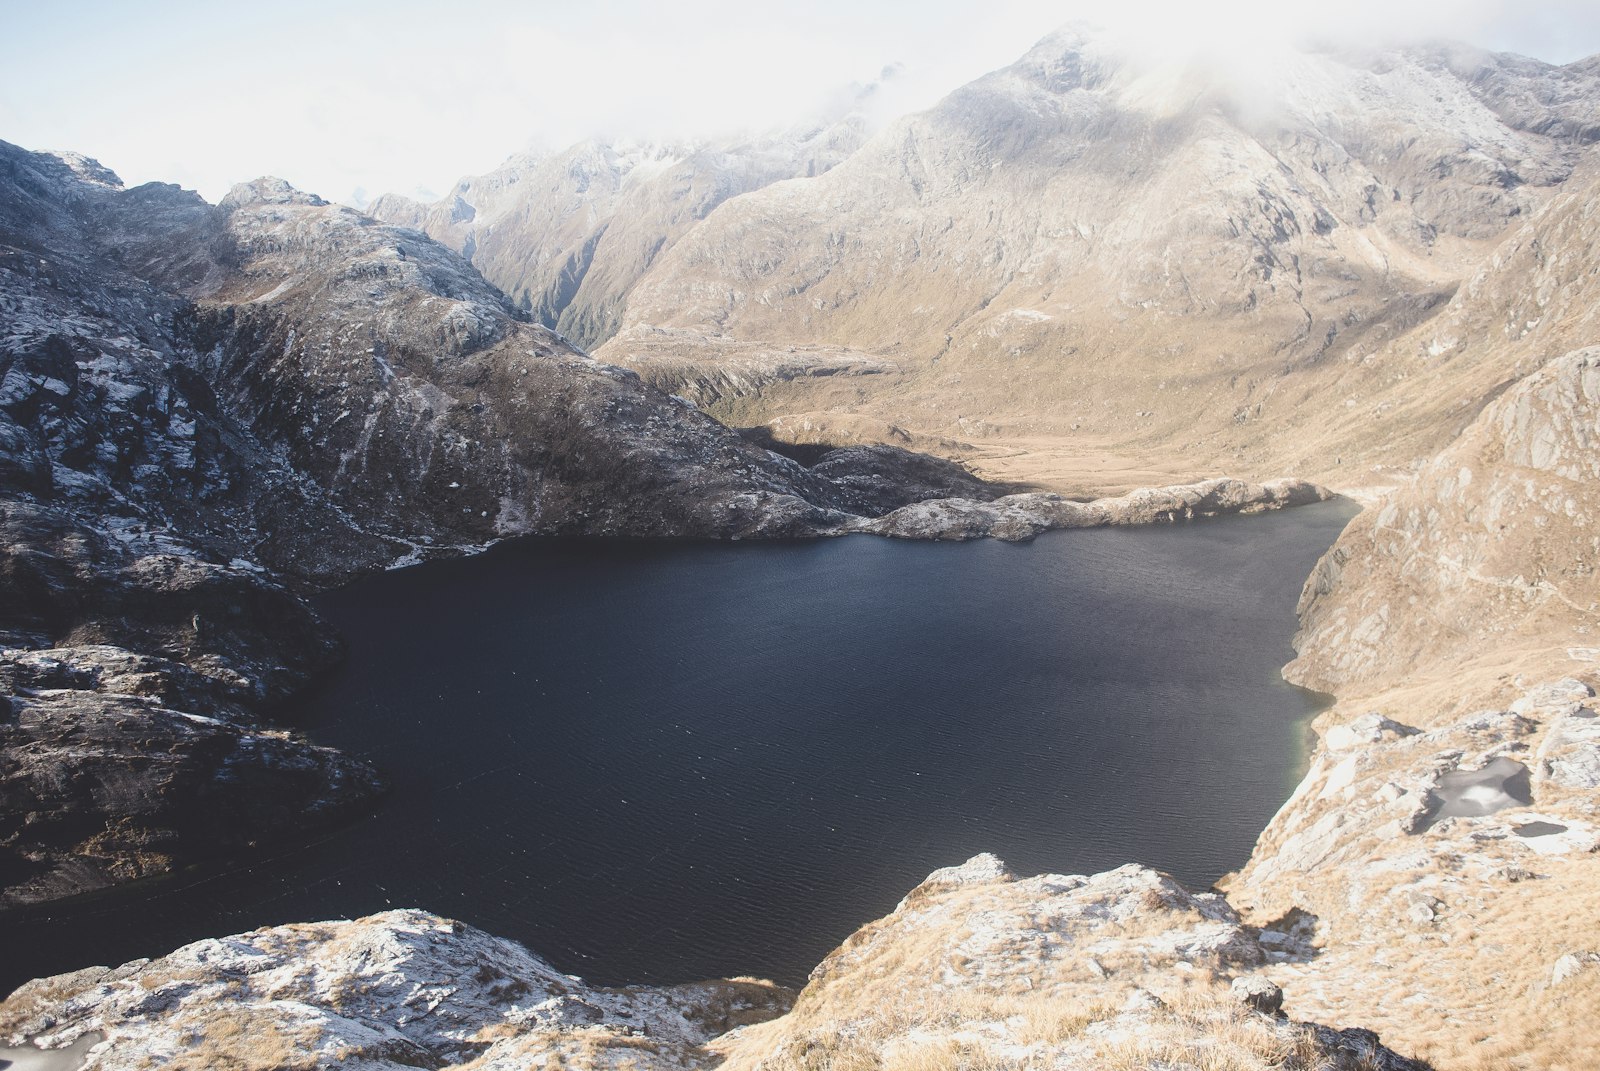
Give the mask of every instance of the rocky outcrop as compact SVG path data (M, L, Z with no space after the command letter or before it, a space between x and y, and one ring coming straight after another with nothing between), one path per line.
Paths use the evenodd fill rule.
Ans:
M1253 971L1267 959L1266 946L1218 895L1191 893L1167 876L1135 865L1092 876L1045 875L1019 880L996 858L985 855L934 873L888 916L859 930L815 970L789 1015L717 1043L730 1069L806 1067L821 1063L879 1068L919 1065L1080 1068L1174 1066L1215 1059L1223 1066L1423 1068L1381 1047L1375 1035L1293 1022L1263 1008Z
M651 989L598 989L561 973L514 943L420 911L402 909L353 922L278 927L190 945L158 960L82 971L25 985L0 1007L0 1036L15 1046L56 1049L87 1038L83 1069L105 1068L367 1068L524 1068L541 1066L697 1068L716 1063L704 1046L712 1038L746 1022L785 1012L793 994L767 983L734 981Z
M1303 782L1263 834L1248 866L1224 885L1230 901L1257 926L1296 919L1307 943L1274 949L1264 973L1285 988L1290 1013L1315 1018L1337 1012L1446 1067L1501 1061L1507 1066L1581 1067L1591 1033L1592 982L1563 990L1551 981L1564 958L1588 956L1600 907L1594 882L1600 827L1593 786L1600 759L1592 668L1585 676L1518 688L1504 705L1462 713L1451 709L1458 696L1441 690L1437 702L1419 701L1417 692L1396 691L1381 699L1381 709L1426 721L1418 728L1372 710L1350 720L1351 704L1342 703L1318 720L1323 742Z
M1018 881L991 855L931 874L891 915L860 930L818 967L799 997L765 983L743 980L653 989L598 989L557 971L519 946L420 911L394 911L357 921L278 927L190 945L158 960L87 970L27 984L0 1005L0 1057L70 1049L83 1068L192 1067L531 1068L540 1066L682 1068L906 1067L916 1060L963 1066L1094 1068L1228 1058L1234 1066L1422 1071L1422 1065L1393 1054L1370 1033L1291 1022L1262 1000L1263 984L1248 973L1266 958L1260 940L1217 895L1192 895L1163 874L1132 866L1092 877L1051 875Z
M210 855L295 836L373 796L380 787L374 773L363 764L283 730L265 729L243 718L227 722L213 715L228 707L215 701L216 685L181 666L109 646L0 654L0 678L6 678L8 715L0 721L0 868L4 905L51 899L161 872Z
M1028 493L1004 496L987 502L958 498L934 498L902 507L877 518L853 522L853 530L894 537L921 539L970 539L990 536L1010 541L1026 540L1051 529L1161 523L1234 514L1247 514L1324 501L1332 497L1329 491L1304 481L1284 480L1255 484L1229 479L1216 479L1196 484L1139 490L1120 497L1077 502L1049 493Z

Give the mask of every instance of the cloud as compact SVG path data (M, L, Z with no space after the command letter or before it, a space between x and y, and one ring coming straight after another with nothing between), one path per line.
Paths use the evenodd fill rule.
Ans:
M1565 60L1600 49L1600 14L1590 0L1462 0L1450 4L1345 0L1313 10L1262 0L1192 3L1122 0L1117 3L939 0L911 3L816 0L809 2L592 0L586 4L469 0L444 8L417 0L279 1L267 8L190 1L160 7L121 4L35 5L8 16L8 62L0 71L0 135L32 148L73 148L98 157L131 181L174 180L216 199L233 183L271 172L330 198L346 198L356 191L446 189L460 174L482 172L534 141L555 148L593 134L683 138L780 125L810 111L845 84L873 80L887 63L904 65L883 97L884 109L922 108L965 81L1010 62L1058 24L1085 16L1110 25L1152 51L1209 48L1241 56L1309 35L1349 38L1451 36Z

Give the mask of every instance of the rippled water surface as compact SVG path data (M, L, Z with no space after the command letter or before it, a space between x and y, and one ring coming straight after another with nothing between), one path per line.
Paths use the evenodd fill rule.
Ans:
M1203 886L1244 861L1256 835L1293 786L1314 697L1280 682L1301 582L1351 512L1328 503L1271 515L1150 528L1049 533L1029 545L908 543L865 537L771 545L521 542L479 557L390 573L321 598L319 607L349 638L350 659L302 711L313 736L374 759L395 785L375 815L307 844L13 917L2 981L164 952L185 941L283 921L355 916L393 906L421 906L523 941L565 970L602 982L683 980L752 973L794 983L856 926L884 913L930 870L991 850L1022 871L1088 872L1138 860Z

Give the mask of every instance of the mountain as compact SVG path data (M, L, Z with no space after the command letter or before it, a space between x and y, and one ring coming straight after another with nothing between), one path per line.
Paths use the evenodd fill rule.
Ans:
M421 230L461 254L538 321L591 349L617 331L631 287L654 260L725 200L781 180L822 174L854 151L865 137L866 121L861 111L877 86L869 86L847 96L812 123L759 136L696 143L612 144L589 140L556 154L523 153L486 175L464 178L441 200L428 206L394 194L380 197L367 208L373 218Z
M1593 62L1559 66L1462 47L1291 52L1173 66L1151 64L1090 32L1070 29L1047 38L1015 64L962 87L930 110L893 124L824 176L778 184L729 200L658 259L631 290L622 327L597 353L741 422L795 421L884 428L973 443L980 472L1076 490L1073 458L1119 452L1145 464L1278 475L1291 470L1333 479L1335 458L1365 452L1377 466L1411 460L1358 428L1304 456L1300 398L1345 399L1350 374L1404 331L1437 315L1495 245L1560 191L1600 139L1600 80ZM831 347L818 366L878 364L873 376L755 375L752 366L793 364L793 347ZM727 357L737 357L747 397L731 400L719 376ZM1459 426L1418 428L1439 448Z

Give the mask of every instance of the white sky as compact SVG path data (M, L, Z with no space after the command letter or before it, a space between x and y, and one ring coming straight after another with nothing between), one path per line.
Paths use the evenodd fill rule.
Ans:
M533 144L556 148L594 134L693 137L791 122L843 84L870 80L888 63L905 65L892 102L902 111L925 106L952 88L1015 59L1052 28L1075 18L1092 18L1169 45L1248 48L1307 33L1353 38L1443 36L1562 63L1600 52L1600 3L1591 0L1322 0L1323 18L1298 16L1299 0L921 0L917 2L714 0L445 0L284 0L252 5L195 0L134 4L116 0L0 0L0 138L33 149L72 149L97 158L132 184L161 179L196 189L213 202L234 183L270 173L333 199L349 199L355 191L443 192L460 175L490 170L511 153Z

